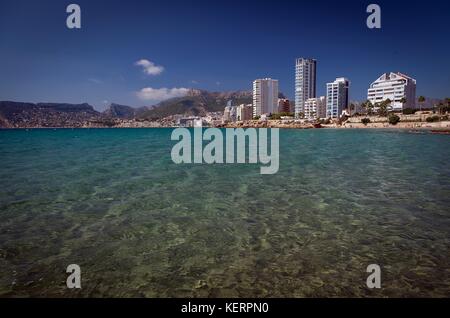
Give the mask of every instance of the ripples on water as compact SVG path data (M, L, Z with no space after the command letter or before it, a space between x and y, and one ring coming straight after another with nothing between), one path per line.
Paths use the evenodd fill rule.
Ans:
M380 296L450 296L450 140L448 136L410 134L399 131L362 130L282 130L280 136L280 171L274 175L259 175L259 165L174 165L170 158L170 129L88 129L82 130L0 130L0 297L24 296L251 297ZM82 271L82 289L75 291L65 288L66 266L72 263L80 264ZM373 262L382 266L382 289L374 291L366 288L366 266Z

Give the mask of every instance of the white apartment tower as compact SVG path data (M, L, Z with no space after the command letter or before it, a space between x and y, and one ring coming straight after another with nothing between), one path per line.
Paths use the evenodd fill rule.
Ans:
M416 84L416 80L399 72L395 73L391 72L382 75L374 82L369 86L367 99L374 105L388 99L391 100L391 106L393 111L400 111L406 108L415 108ZM402 103L404 97L407 102Z
M326 99L324 95L320 97L307 99L305 102L304 109L305 118L309 119L310 120L320 118L326 118Z
M295 68L295 117L298 118L300 117L300 113L304 113L304 104L307 99L316 97L316 60L314 59L297 58Z
M253 117L264 115L262 114L268 114L277 113L278 105L278 81L270 78L266 78L262 79L258 79L253 82Z
M348 79L341 77L343 78L338 78L333 82L327 84L326 117L329 118L339 118L342 114L343 110L348 107L349 95L349 84L350 84Z

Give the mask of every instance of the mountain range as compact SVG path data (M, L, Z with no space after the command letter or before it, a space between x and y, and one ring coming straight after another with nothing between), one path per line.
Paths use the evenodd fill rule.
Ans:
M110 126L112 121L119 119L156 120L172 115L180 114L200 116L208 112L223 111L228 101L231 99L234 105L245 103L247 104L252 102L252 95L250 91L223 92L210 92L202 90L190 90L186 96L174 98L161 102L155 106L137 107L139 108L112 103L105 111L101 112L94 109L94 107L86 103L79 104L59 103L32 103L8 101L0 101L0 127L7 128L21 127L25 128L38 127L79 127L88 126L91 124L97 124L101 126Z
M150 120L154 120L166 117L171 115L182 114L196 116L200 116L204 115L208 112L214 112L223 111L229 100L232 100L233 105L246 104L252 103L252 91L218 92L210 92L203 90L190 90L186 96L170 99L162 102L150 109L138 114L138 118Z

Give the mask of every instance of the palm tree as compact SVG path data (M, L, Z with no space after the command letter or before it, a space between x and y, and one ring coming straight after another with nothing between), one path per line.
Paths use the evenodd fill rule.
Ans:
M353 112L356 108L356 107L352 102L349 106L349 115L352 116Z
M373 105L371 101L370 100L366 100L365 102L361 104L361 106L366 112L368 116L372 115L373 109Z
M379 116L386 116L387 114L388 109L388 105L391 103L390 99L388 99L382 102L378 105L378 109L377 111Z
M422 110L422 106L425 101L426 100L424 96L419 96L418 100L420 107L420 111Z
M388 112L391 108L392 110L392 102L389 98L385 100L386 108L386 109Z
M407 103L407 99L404 97L403 96L400 100L400 103L402 103L402 108L403 106L403 105Z
M443 114L444 106L445 105L441 102L437 105L438 111L439 114Z

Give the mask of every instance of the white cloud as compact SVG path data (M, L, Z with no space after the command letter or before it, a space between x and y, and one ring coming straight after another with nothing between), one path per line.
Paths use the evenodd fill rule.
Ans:
M164 70L164 67L162 66L154 65L156 64L146 59L142 59L134 63L136 66L140 66L142 67L145 74L150 75L157 75L161 74Z
M88 81L95 84L102 84L103 82L102 80L95 78L89 78Z
M185 96L189 92L189 88L161 88L157 89L155 88L147 87L142 89L136 93L138 97L142 100L147 101L160 101L176 97L180 97Z

